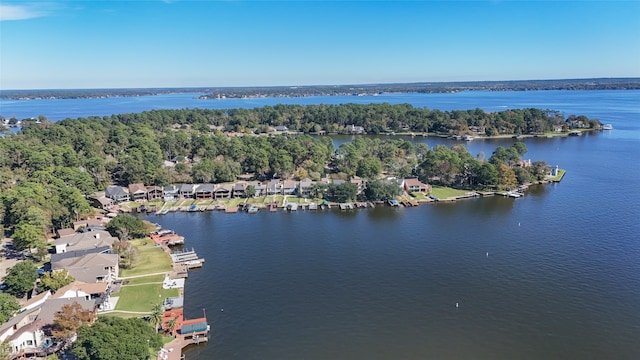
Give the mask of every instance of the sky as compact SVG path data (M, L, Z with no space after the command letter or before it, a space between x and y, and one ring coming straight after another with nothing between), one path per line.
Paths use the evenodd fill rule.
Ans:
M518 1L514 0L472 1L274 1L152 0L22 1L0 0L0 90L19 89L193 87L325 85L464 81L558 79L615 77L640 77L640 1Z

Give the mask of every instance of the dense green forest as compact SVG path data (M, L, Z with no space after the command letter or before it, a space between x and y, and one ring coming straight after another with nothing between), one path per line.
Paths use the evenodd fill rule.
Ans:
M62 89L40 90L0 90L0 98L17 99L45 99L121 97L140 96L173 93L205 93L199 98L204 99L215 99L223 96L227 98L260 97L292 97L365 95L385 93L440 93L466 91L520 91L543 90L619 90L640 89L640 78L587 78L579 79L527 80L493 81L428 82L372 84L332 85L285 86L239 87L158 88L124 89Z
M592 126L598 122L579 115L564 119L554 112L534 109L513 110L497 113L488 113L478 110L445 112L414 108L409 105L349 105L279 106L248 110L167 110L99 117L68 119L54 123L42 117L37 121L27 121L19 134L7 133L0 140L0 217L3 227L12 230L15 243L20 249L35 248L45 251L44 234L53 229L67 227L73 221L92 211L86 196L111 184L143 183L147 185L165 185L177 183L218 183L235 181L242 174L253 174L257 179L286 178L318 180L326 176L346 180L355 175L372 181L372 188L364 194L374 199L386 190L373 180L389 177L418 176L423 182L463 188L513 187L517 184L542 179L547 164L539 161L528 167L516 166L527 148L520 142L507 149L499 148L487 159L470 155L464 145L428 147L395 138L382 139L359 137L335 150L331 137L303 135L289 136L266 134L271 126L283 125L299 131L336 130L349 123L364 126L373 132L404 128L420 131L459 131L470 126L485 126L507 133L543 130L554 124ZM225 131L239 131L232 135Z

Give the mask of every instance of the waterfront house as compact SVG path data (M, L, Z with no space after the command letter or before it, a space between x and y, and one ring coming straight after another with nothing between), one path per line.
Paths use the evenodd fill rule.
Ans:
M130 201L130 197L129 190L120 186L109 186L105 191L105 196L108 198L112 199L114 202L119 203L126 202Z
M266 185L266 194L269 195L279 195L283 194L282 189L283 191L283 186L282 181L281 183L279 179L271 179Z
M198 185L195 191L195 198L198 200L209 200L213 199L214 195L214 185L212 184L202 184Z
M80 233L74 233L70 235L64 236L54 240L56 254L65 253L65 252L100 248L106 246L111 247L114 242L118 241L118 239L111 236L109 232L102 230L96 230Z
M233 192L232 196L235 197L242 197L247 196L246 191L248 184L246 181L240 181L236 183L235 183L233 187Z
M233 184L221 184L216 187L216 188L214 192L214 199L231 198L233 191Z
M361 126L349 125L346 126L346 130L348 133L355 134L363 134L365 133L365 129Z
M148 201L152 201L156 199L162 199L164 190L163 187L157 186L151 186L147 188L147 199Z
M307 178L303 178L299 183L297 192L299 196L304 197L310 197L311 193L312 187L314 183L311 179Z
M350 183L356 185L357 189L357 194L360 194L364 189L365 182L364 181L361 177L357 176L355 176L351 178Z
M110 208L114 203L113 199L109 198L105 196L105 192L101 192L97 192L93 194L88 197L93 207L108 211Z
M93 300L100 299L107 295L109 284L105 282L88 283L77 280L57 290L51 297L53 299L76 299Z
M195 198L195 192L197 185L191 184L182 184L179 191L180 195L183 199L191 199Z
M135 184L130 184L128 187L129 193L132 201L143 201L147 200L147 190L145 186L141 183L133 183Z
M408 193L429 193L431 190L431 186L423 183L416 178L407 178L405 179L404 180L404 190Z
M169 185L171 186L165 186L163 190L163 201L166 202L171 202L179 200L180 196L180 190L177 186L173 185Z
M119 273L119 267L118 263L119 257L117 254L102 253L92 253L77 257L63 258L55 261L52 259L51 263L52 271L65 270L78 281L90 283L101 282L111 282L117 278Z
M292 195L296 192L297 186L297 182L292 180L285 180L282 185L282 193L285 195Z
M248 195L258 197L266 195L266 185L261 182L257 181L254 181L249 184L253 186L255 190L255 194L253 195L250 194Z

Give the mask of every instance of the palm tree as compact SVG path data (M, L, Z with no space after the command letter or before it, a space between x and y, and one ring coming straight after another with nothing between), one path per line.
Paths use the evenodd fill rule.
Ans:
M167 322L167 326L169 329L171 334L174 335L174 331L177 324L177 318L172 318Z
M161 305L157 304L153 306L151 314L149 316L149 321L153 323L154 324L154 328L156 332L157 333L159 329L159 326L161 322L163 314L163 309Z

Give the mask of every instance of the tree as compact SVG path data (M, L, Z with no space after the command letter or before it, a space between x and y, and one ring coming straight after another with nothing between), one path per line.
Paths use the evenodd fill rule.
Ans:
M128 214L119 214L111 220L107 226L107 231L113 236L122 236L121 229L125 229L130 236L135 237L143 237L146 233L146 229L143 221L138 218Z
M19 304L14 296L4 293L0 293L0 324L4 323L14 315L20 308Z
M96 317L95 313L91 310L85 309L78 303L74 301L72 304L65 304L59 311L54 314L54 319L51 331L52 336L58 339L68 339L72 337L83 324L90 324Z
M137 252L134 246L127 241L123 240L115 242L112 245L113 250L119 255L119 265L121 268L128 269L132 267L136 259ZM122 233L127 231L122 227L121 230L125 230L118 235L123 237Z
M152 311L148 317L149 321L154 325L154 329L157 333L158 332L159 326L162 320L163 310L161 304L157 304L153 306Z
M499 185L509 189L513 189L517 185L517 181L516 176L512 168L502 163L498 167L498 181Z
M45 273L40 279L40 285L43 289L52 291L54 293L59 289L63 287L72 283L76 279L66 271L68 270L63 270L59 270Z
M327 191L325 196L328 200L338 202L345 202L351 200L355 200L357 193L357 185L347 182L345 182L337 185L333 184L329 184Z
M8 287L8 292L16 296L22 295L33 289L35 281L38 277L37 272L37 267L34 262L30 260L26 260L18 263L11 268L3 279Z
M149 348L158 349L163 345L160 335L155 333L151 326L141 318L133 318L125 319L107 316L99 318L92 326L84 325L78 331L78 337L73 346L73 352L79 360L137 360L149 358Z
M380 200L392 199L399 195L402 191L398 184L391 181L375 180L367 182L367 186L364 191L365 197L369 200L375 201Z
M0 344L0 359L11 359L12 351L12 345L8 338L1 343Z
M20 222L15 228L12 237L14 246L19 250L26 250L34 248L40 243L44 241L45 236L44 232L41 228L36 225L31 224L26 222Z

